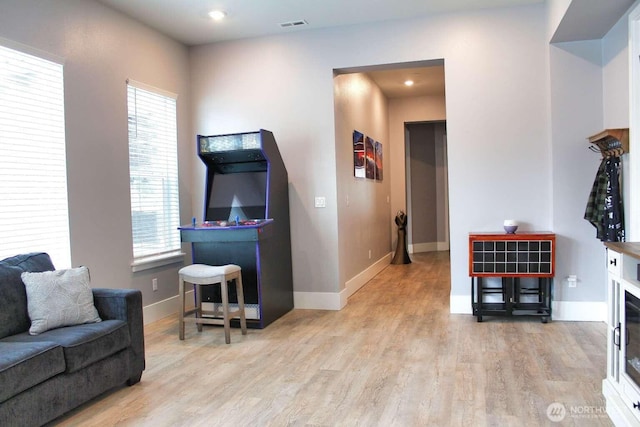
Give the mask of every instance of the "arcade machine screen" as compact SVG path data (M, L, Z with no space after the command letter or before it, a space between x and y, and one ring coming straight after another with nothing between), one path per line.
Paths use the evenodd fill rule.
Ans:
M246 172L222 174L214 174L210 188L209 201L206 216L206 221L234 221L237 217L239 220L258 219L266 218L267 171L263 172Z

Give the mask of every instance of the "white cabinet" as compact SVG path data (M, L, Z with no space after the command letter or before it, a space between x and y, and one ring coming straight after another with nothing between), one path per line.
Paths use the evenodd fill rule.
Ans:
M640 426L640 283L638 276L640 261L640 243L607 243L607 293L608 299L607 334L607 375L603 382L603 393L607 402L607 412L616 426Z
M607 339L607 377L618 383L619 378L620 328L621 328L620 307L620 293L622 286L620 276L614 272L609 268L607 275L608 279L607 296L608 294ZM608 261L617 260L618 253L608 250Z

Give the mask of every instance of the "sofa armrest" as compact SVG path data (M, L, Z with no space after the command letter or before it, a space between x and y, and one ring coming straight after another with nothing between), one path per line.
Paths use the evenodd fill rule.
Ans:
M117 319L127 322L130 334L132 353L129 386L139 381L141 373L145 368L144 339L143 314L142 305L142 295L140 290L125 289L93 288L94 304L99 314L100 318L104 320L111 319Z

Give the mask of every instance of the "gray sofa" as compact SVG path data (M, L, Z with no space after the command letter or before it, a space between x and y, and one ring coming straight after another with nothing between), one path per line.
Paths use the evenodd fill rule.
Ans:
M94 303L102 322L57 328L34 336L28 334L30 325L25 287L21 279L21 272L38 272L55 270L50 258L46 253L32 253L16 256L0 261L0 426L38 426L49 422L106 391L125 384L132 385L139 382L145 366L142 309L142 296L139 290L113 289L93 289Z

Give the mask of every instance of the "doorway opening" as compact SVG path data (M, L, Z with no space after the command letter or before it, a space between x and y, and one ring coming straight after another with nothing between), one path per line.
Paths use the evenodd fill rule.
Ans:
M449 250L449 234L447 144L446 133L446 121L442 120L405 123L405 170L407 211L407 240L409 253L414 253Z
M397 226L394 219L399 211L409 212L407 194L411 179L405 172L405 134L408 124L429 124L438 128L441 141L445 136L446 107L445 102L445 69L444 58L423 61L334 69L334 93L337 193L338 246L340 262L340 278L350 295L388 265L397 248ZM382 150L380 170L385 170L380 179L373 180L361 175L362 164L355 140L355 135L365 135L380 143ZM426 242L413 238L412 243L416 252L430 250L448 250L448 199L440 190L434 203L447 214L437 214L437 221L445 232L432 240L432 246L415 245ZM438 182L446 187L446 146L439 144ZM414 228L425 212L415 208L408 218Z

